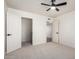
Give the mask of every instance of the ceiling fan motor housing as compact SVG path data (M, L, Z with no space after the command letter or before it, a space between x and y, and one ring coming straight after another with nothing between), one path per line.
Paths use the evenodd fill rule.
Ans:
M55 0L51 0L51 2L55 2Z

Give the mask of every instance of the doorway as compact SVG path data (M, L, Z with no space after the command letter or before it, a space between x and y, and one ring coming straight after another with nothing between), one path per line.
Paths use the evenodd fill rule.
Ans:
M52 24L53 23L47 22L47 30L48 28L47 35L47 42L52 42L52 27L53 29Z
M32 45L32 19L23 17L22 18L21 22L22 20L22 37L21 44L22 42L22 47L30 45Z

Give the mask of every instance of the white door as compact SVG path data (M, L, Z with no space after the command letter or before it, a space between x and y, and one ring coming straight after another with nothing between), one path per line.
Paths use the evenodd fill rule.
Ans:
M55 20L53 23L53 32L52 32L53 34L52 38L53 36L53 42L58 43L59 43L59 21Z
M11 52L19 48L21 48L21 22L20 17L15 14L11 13L12 12L7 12L7 53Z

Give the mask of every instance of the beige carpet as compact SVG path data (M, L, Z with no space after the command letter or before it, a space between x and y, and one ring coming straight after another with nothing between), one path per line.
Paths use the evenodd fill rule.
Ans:
M72 48L66 46L60 45L50 42L50 43L43 44L35 46L27 45L23 47L22 48L10 53L5 56L5 59L75 59L75 50L76 49Z

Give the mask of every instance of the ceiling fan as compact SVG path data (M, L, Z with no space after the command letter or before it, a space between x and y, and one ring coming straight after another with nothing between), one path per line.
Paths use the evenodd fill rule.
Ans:
M49 8L45 11L49 11L51 9L56 9L54 10L58 11L60 10L56 7L61 6L68 4L66 3L68 2L65 2L57 4L53 3L57 0L51 0L52 4L51 5L43 3L41 3L41 5L50 6L50 8Z

